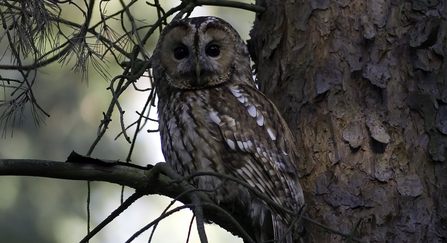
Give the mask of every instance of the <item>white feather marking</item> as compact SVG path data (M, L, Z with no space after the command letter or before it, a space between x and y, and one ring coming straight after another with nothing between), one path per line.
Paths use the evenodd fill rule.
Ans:
M255 118L257 116L257 112L256 107L250 104L249 104L248 108L247 106L248 112L251 116Z
M259 126L263 126L264 124L264 116L262 114L258 113L257 119L257 123Z
M238 146L241 150L245 150L242 142L240 141L236 141Z
M270 128L267 128L267 131L269 135L273 141L276 140L276 137L273 132Z
M248 168L244 166L244 167L241 168L242 171L247 175L251 175L251 173L248 169Z
M229 122L227 122L227 125L231 127L234 127L236 123L235 120L236 119L234 119L230 117L229 116L229 120L228 118Z
M231 149L235 150L235 145L234 141L233 141L230 139L226 139L227 144L228 144Z
M247 167L246 167L248 171L252 174L254 173L254 169L250 166L249 166Z
M246 98L242 96L240 96L236 98L240 101L238 102L241 102L243 105L246 101Z
M251 148L253 144L250 140L246 142L247 146L247 148Z
M258 188L261 192L265 193L265 188L263 188L267 185L259 185L259 181L261 181L263 180L259 178L263 178L263 173L261 173L258 167L253 164L253 161L249 160L246 162L248 162L245 167L246 168L250 171L250 177L254 177L258 183L257 182L256 188ZM263 184L265 183L260 183ZM268 185L267 186L268 188Z
M251 177L253 173L250 172L247 167L243 166L245 167L241 167L243 168L237 170L237 172L241 175L242 175L243 178L246 178L246 176ZM253 180L246 180L250 185L251 186L255 188L256 188L256 185L251 181ZM261 190L263 192L264 192L262 188Z
M249 147L248 146L247 142L243 142L242 145L243 143L244 151L247 151Z
M283 151L282 152L283 154L287 156L289 154L287 152Z
M215 111L211 111L209 114L209 116L214 123L218 125L220 125L221 121L222 120L218 117L218 113Z
M247 181L250 185L252 187L256 188L256 186L251 180L247 180Z
M286 168L284 163L283 163L279 161L275 161L275 164L280 168L284 170Z
M238 98L242 95L241 94L238 89L235 88L230 86L230 90L233 94L235 96Z

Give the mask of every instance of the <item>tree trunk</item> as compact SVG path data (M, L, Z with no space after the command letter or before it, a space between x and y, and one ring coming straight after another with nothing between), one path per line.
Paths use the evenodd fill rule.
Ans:
M259 87L280 109L295 135L301 155L299 166L309 217L334 229L347 233L353 230L356 221L362 220L354 236L366 242L445 242L447 238L447 116L447 63L443 61L447 52L447 5L437 0L390 1L382 0L337 0L289 1L257 0L257 4L267 8L265 13L257 16L249 43L250 49L255 65ZM342 236L326 232L309 223L307 227L312 242L343 242Z

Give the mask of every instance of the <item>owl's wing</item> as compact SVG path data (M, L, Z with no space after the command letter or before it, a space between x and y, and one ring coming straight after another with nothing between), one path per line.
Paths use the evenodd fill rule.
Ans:
M290 131L273 103L255 88L247 85L230 85L225 87L231 92L225 92L225 100L211 103L220 104L210 108L209 119L216 124L227 147L228 154L223 159L227 166L231 167L234 174L270 197L273 201L290 209L296 209L304 204L304 200L302 190L298 180L298 171L295 163L296 157L295 145Z

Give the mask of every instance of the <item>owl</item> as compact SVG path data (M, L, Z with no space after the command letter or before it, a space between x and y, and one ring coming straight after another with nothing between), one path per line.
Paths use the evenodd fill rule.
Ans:
M215 172L234 177L247 183L284 208L297 212L304 203L303 193L298 179L297 160L298 156L292 135L286 123L273 103L256 88L250 66L250 60L247 48L240 36L230 24L219 18L213 17L198 17L175 21L166 26L161 34L151 60L158 99L159 126L163 153L167 163L181 175L187 175L197 172ZM289 214L265 202L250 190L234 181L225 181L215 176L197 176L190 182L198 188L205 190L216 203L229 206L231 213L237 213L247 218L252 225L253 238L257 242L273 241L290 243L295 241L296 237L287 230L293 219Z

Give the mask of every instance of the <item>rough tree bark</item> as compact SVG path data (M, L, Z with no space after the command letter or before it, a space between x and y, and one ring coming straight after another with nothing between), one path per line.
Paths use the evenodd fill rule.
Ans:
M349 232L358 219L362 219L355 236L369 242L447 242L447 85L447 63L443 60L447 52L447 6L443 1L433 0L337 0L298 0L294 1L258 0L257 4L268 9L265 13L257 16L249 43L251 53L255 62L259 87L282 111L297 139L302 158L299 165L310 217L340 231ZM342 242L342 238L336 234L324 233L308 224L312 242Z

